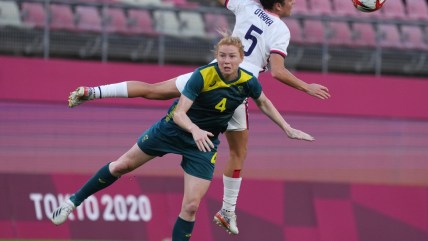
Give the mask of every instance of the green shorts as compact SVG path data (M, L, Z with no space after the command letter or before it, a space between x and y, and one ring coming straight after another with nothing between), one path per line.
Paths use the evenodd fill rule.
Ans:
M184 131L174 124L160 120L143 133L138 139L137 144L142 151L147 154L153 156L158 156L160 157L166 154L170 153L182 155L181 166L186 173L193 176L212 181L217 153L217 148L219 141L217 137L211 139L215 147L209 152L203 152L198 149L191 134Z

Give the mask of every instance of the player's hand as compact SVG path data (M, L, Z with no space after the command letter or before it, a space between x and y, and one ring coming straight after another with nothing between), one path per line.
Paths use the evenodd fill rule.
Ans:
M307 93L310 95L324 100L330 98L330 96L328 88L324 86L318 84L312 83L313 84L309 84L308 87Z
M214 148L214 144L212 142L209 138L211 135L211 137L214 136L211 132L205 131L199 128L198 128L193 131L192 130L192 135L195 142L197 146L200 151L207 152L211 151L211 148Z
M314 141L315 139L315 138L308 134L304 132L290 127L291 128L288 128L286 132L289 138L294 139L309 141Z

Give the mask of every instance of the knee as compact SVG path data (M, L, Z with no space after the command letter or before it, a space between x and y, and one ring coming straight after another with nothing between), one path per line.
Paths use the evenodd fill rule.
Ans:
M195 199L185 203L184 204L182 208L182 212L188 217L195 217L199 207L200 201Z
M246 158L247 152L247 147L245 146L241 146L243 147L235 148L231 148L229 154L231 159L235 160L239 160L242 161Z
M110 164L109 169L112 175L117 176L121 176L134 170L135 168L128 164L130 162L116 161L111 163Z

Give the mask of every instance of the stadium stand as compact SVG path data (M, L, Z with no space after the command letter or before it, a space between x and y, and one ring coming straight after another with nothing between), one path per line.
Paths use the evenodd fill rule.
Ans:
M397 48L397 49L402 47L402 45L400 33L398 28L397 25L393 24L379 24L378 26L380 35L379 42L380 46L386 48Z
M328 43L333 45L346 46L352 46L353 44L352 37L352 33L349 25L347 22L343 22L331 21L327 23L328 37Z
M395 0L391 1L387 1L382 9L383 13L383 17L391 19L405 19L407 18L406 9L404 4L403 1L399 0ZM384 10L387 8L387 11ZM415 0L411 0L409 1L413 1Z
M130 9L128 12L129 24L128 31L130 31L130 33L137 34L156 35L156 32L153 26L153 24L151 16L149 11L142 9Z
M203 15L203 19L205 24L205 29L208 37L210 37L215 38L219 36L218 30L224 30L229 29L229 24L226 16L221 14L208 13L204 13Z
M326 35L325 29L326 29L323 22L318 20L314 20L308 19L304 21L303 34L305 40L305 44L323 44L325 40L325 33Z
M309 14L309 8L307 0L298 0L300 1L296 1L294 6L293 7L293 14L300 14L305 15Z
M422 27L417 26L405 25L401 27L402 38L403 42L403 46L404 48L420 50L427 51L428 49L428 45L426 41L425 40L424 34L421 28Z
M126 34L130 34L130 32L128 28L128 21L123 10L120 8L107 8L106 11L106 30L111 33Z
M176 12L172 11L156 10L153 13L153 17L155 24L155 29L160 33L162 33L166 35L176 36L180 36L180 32L181 28L179 20L177 16Z
M19 8L16 2L10 1L0 1L0 26L5 26L22 27L24 26L21 20L21 16L20 13Z
M303 37L302 27L298 19L284 18L283 20L286 24L290 31L291 37L291 43L294 43L301 44L305 41Z
M181 11L178 13L178 17L182 27L181 28L181 32L182 36L189 37L198 37L202 38L206 37L204 21L201 15L201 14L195 12L185 11Z
M371 23L353 23L352 25L353 37L353 46L358 47L366 47L375 48L376 46L376 32Z
M361 16L361 12L355 9L355 7L347 1L339 0L332 0L332 6L334 7L334 11L333 11L336 16L340 16L357 17Z

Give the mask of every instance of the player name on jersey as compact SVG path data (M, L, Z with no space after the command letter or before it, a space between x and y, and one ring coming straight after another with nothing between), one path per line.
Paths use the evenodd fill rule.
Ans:
M273 21L266 12L265 13L262 9L258 9L256 10L255 10L254 14L264 21L269 27L273 22Z

